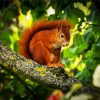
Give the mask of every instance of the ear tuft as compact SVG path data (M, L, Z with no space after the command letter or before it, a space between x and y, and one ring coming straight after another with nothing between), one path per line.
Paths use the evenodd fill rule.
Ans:
M61 23L56 27L58 28L58 32L62 30L62 24Z

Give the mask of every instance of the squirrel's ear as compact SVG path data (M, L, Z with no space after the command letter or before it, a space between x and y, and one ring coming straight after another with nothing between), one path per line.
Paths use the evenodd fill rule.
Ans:
M62 24L61 23L56 27L58 28L58 32L62 30Z

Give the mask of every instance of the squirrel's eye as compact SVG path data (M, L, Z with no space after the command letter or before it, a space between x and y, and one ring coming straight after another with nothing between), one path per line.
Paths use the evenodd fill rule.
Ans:
M60 37L63 38L64 38L64 34L61 34Z

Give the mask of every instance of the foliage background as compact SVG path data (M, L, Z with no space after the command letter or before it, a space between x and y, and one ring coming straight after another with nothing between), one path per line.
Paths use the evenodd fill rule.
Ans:
M69 75L71 75L79 79L82 83L87 84L94 84L92 83L93 77L92 79L93 73L96 67L100 62L100 23L99 25L100 19L100 11L99 7L100 1L98 0L93 1L91 0L39 0L0 0L0 40L5 43L13 50L17 52L18 52L18 41L22 32L25 28L30 27L34 21L43 20L51 20L66 19L70 20L75 24L75 28L71 31L71 40L69 46L65 47L63 51L61 53L61 62L65 64L65 68L69 73ZM46 99L51 93L54 90L49 88L39 85L41 84L34 83L27 79L23 82L18 81L19 79L13 76L9 71L5 70L0 67L0 100L6 100L8 97L8 100L18 100L20 99L31 100L34 93L37 97L40 96L42 100Z

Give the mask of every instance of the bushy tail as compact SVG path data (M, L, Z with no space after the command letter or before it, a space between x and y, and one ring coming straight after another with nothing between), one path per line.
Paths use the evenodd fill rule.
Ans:
M19 44L19 53L25 57L27 58L31 58L31 55L29 49L29 44L33 36L33 35L42 30L48 30L56 28L59 24L62 24L62 26L69 27L69 28L73 28L73 24L70 22L66 20L59 20L57 21L41 21L34 23L32 27L30 29L26 29L22 34Z

